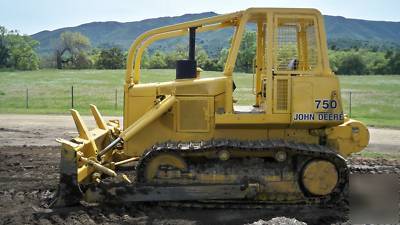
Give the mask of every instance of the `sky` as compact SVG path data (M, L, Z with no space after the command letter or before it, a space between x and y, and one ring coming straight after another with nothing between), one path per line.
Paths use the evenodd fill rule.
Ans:
M400 0L0 0L0 25L5 27L10 30L17 30L24 34L33 34L43 30L52 30L64 27L71 27L86 23L97 21L110 21L129 22L152 18L167 16L177 16L189 13L197 13L211 11L218 13L227 13L242 10L251 7L267 7L316 8L326 15L334 15L360 19L391 21L400 21L400 14L398 11L400 7Z

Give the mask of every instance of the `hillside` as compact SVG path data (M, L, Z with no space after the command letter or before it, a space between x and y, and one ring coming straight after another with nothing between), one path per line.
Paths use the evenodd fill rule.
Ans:
M139 35L147 30L159 27L187 21L218 15L213 12L205 12L198 14L186 14L181 16L153 18L140 21L122 23L118 22L95 22L79 25L81 26L63 28L52 31L42 31L31 36L40 42L38 49L39 54L51 53L55 41L63 31L67 31L80 32L90 38L93 47L98 47L114 45L118 45L124 49L128 49L133 40ZM328 42L338 47L342 48L362 43L365 45L371 44L378 45L393 45L400 46L400 22L373 21L354 19L350 19L338 16L325 16L325 20ZM216 32L211 32L202 34L198 36L199 42L211 55L217 54L228 42L232 29L226 29ZM157 43L151 47L159 49L168 49L178 43L183 43L183 38L179 38Z

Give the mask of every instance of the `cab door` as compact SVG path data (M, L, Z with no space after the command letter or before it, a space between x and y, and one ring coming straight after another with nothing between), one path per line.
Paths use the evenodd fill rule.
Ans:
M333 123L338 123L342 121L342 112L340 112L339 89L337 78L331 73L327 72L329 68L324 68L323 59L327 61L327 56L326 52L321 45L321 32L319 24L320 20L314 15L285 15L277 14L274 18L274 52L273 75L274 102L273 113L280 114L290 114L291 118L291 123L295 125L314 125L318 126L322 124ZM328 113L333 114L328 116L322 115L319 113ZM321 53L325 51L325 56ZM325 105L321 105L324 101Z

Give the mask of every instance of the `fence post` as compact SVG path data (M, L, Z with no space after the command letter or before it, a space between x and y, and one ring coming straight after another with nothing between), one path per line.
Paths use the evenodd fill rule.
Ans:
M352 107L352 93L350 90L349 95L349 114L350 118L352 115L352 109L351 111Z
M117 109L117 89L115 89L115 109Z
M26 90L26 102L25 106L26 104L26 109L30 108L29 107L29 92L27 87Z
M71 107L73 110L74 106L74 88L72 84L71 89Z

